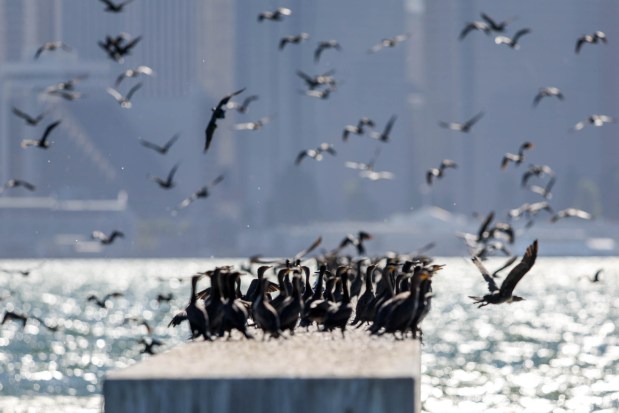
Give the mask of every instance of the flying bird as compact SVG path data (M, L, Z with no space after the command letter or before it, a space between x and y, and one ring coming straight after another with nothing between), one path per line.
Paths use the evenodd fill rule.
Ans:
M596 44L600 41L607 44L607 38L605 33L601 31L597 31L592 34L583 35L577 39L575 50L576 54L579 54L580 50L585 43Z
M124 238L124 233L120 231L116 230L113 231L108 235L98 230L96 230L91 233L91 239L97 240L103 245L108 245L113 243L116 238Z
M314 56L314 60L317 64L318 63L322 54L324 50L329 49L334 49L340 51L342 50L341 46L337 40L333 40L321 41L319 42L316 49L315 48Z
M530 165L529 167L522 176L521 185L524 188L531 177L536 176L536 177L547 176L554 177L555 173L549 166L545 165Z
M357 235L349 234L342 240L334 252L337 254L344 248L349 245L354 246L357 250L358 255L365 255L366 251L364 245L364 241L373 239L372 235L367 232L363 231L359 231Z
M231 100L226 106L227 109L234 109L243 114L246 112L250 103L259 99L259 95L251 95L244 99L242 103L240 104Z
M86 95L82 93L74 91L64 90L53 90L48 92L47 91L48 95L60 97L68 101L74 101L80 99Z
M559 211L553 216L551 218L550 223L554 223L560 219L568 217L574 217L586 220L591 220L592 218L591 214L583 210L575 208L568 208L563 210Z
M615 119L613 117L606 115L592 114L583 120L575 124L570 130L573 131L578 131L584 128L588 124L593 126L600 127L607 123L615 123Z
M177 164L173 166L165 180L161 178L152 176L150 178L159 185L162 189L166 189L166 190L170 189L174 187L176 183L173 180L175 174L179 166L179 164Z
M6 189L21 187L30 191L34 191L36 189L35 185L32 184L24 180L16 179L8 179L0 189L0 193L1 193Z
M44 112L35 117L32 116L26 113L15 107L12 107L12 112L17 116L23 119L28 125L33 126L37 126L40 122L45 116L47 112Z
M533 105L535 108L544 97L552 97L552 96L556 97L560 100L564 100L564 96L559 88L555 87L544 87L539 89L539 90L533 101Z
M390 133L393 126L398 116L394 115L389 119L383 131L381 132L373 131L370 135L371 138L382 141L383 142L388 142L390 139Z
M269 11L261 12L258 16L258 21L261 22L264 20L278 21L282 21L285 16L289 16L293 13L290 9L282 7L278 7L275 11Z
M22 148L26 148L32 146L37 147L43 149L48 149L51 143L47 140L50 134L61 122L60 120L49 124L44 132L42 136L39 140L31 140L25 139L21 141Z
M162 341L152 338L149 340L144 339L146 338L141 338L139 342L138 343L143 345L145 347L139 352L142 354L146 354L153 355L155 354L154 349L154 347L162 346L164 344Z
M530 142L525 142L519 146L518 154L506 153L503 158L501 164L501 169L504 170L508 167L510 161L516 165L520 165L524 159L524 151L532 149L535 146Z
M115 88L117 89L125 78L133 78L137 77L141 75L153 76L154 72L152 68L144 65L140 65L134 69L128 69L121 73L116 79L115 84Z
M503 35L495 37L495 42L497 45L504 44L515 50L519 49L520 45L518 42L521 37L531 32L527 27L516 32L513 37L503 36Z
M329 98L331 92L335 90L334 88L326 88L328 89L320 90L316 90L300 91L301 94L304 94L308 96L317 98L322 99L328 99L328 96Z
M203 198L207 198L209 195L209 189L215 186L225 179L223 175L220 175L214 179L210 184L201 188L180 202L176 209L176 210L180 209L185 208L198 199Z
M373 128L375 125L373 121L367 117L363 117L358 121L357 125L345 125L342 135L342 140L346 142L350 134L362 135L365 131L365 127L368 126Z
M270 117L263 117L259 119L259 120L251 122L241 123L234 125L234 129L237 130L256 130L260 129L266 124L270 121Z
M333 76L336 70L330 70L320 75L312 76L309 75L300 70L296 70L296 74L303 79L309 89L312 90L324 85L332 87L336 87L336 82Z
M474 21L467 24L461 31L459 36L459 40L463 40L471 31L483 31L486 35L490 34L491 30L490 26L486 22L480 21Z
M93 300L95 304L101 308L107 308L107 301L111 298L116 298L124 296L124 294L120 292L113 292L108 294L107 294L100 300L97 296L93 294L88 296L87 299L88 302L93 302Z
M390 38L381 40L381 42L371 47L368 51L368 53L375 53L381 50L386 47L394 48L397 44L406 40L410 37L410 34L401 34Z
M216 107L212 108L212 114L208 124L205 131L205 144L203 152L206 153L208 150L212 141L217 125L216 123L218 119L225 119L225 112L227 105L231 98L243 92L245 88L239 90L228 95L221 99Z
M114 13L118 13L122 12L125 6L133 1L134 0L126 0L123 2L117 4L112 2L111 0L99 0L102 2L106 5L105 11Z
M583 276L580 278L586 278L593 283L597 283L601 281L600 274L605 270L603 269L598 269L595 273L592 278L588 278L587 276Z
M438 168L432 168L426 172L426 181L428 185L432 185L433 181L433 178L440 178L443 176L445 168L457 168L457 164L452 160L444 159Z
M463 133L468 133L471 129L483 116L485 112L480 112L472 118L464 123L450 122L439 121L439 126L456 131L465 132Z
M64 50L64 51L68 52L72 51L72 48L66 44L61 41L55 41L51 42L47 42L40 46L37 50L34 57L36 59L38 59L43 52L46 51Z
M109 94L114 97L117 102L119 103L122 108L127 109L131 108L132 104L131 99L134 93L142 87L142 83L140 82L132 87L129 91L125 97L117 90L111 87L109 87L106 89Z
M28 317L27 315L21 314L11 311L6 310L3 317L2 322L1 320L0 325L4 325L6 322L11 321L16 321L22 323L22 327L25 327L26 323L27 323Z
M153 143L142 138L137 138L144 147L154 150L159 153L163 155L167 154L167 153L174 143L180 138L180 134L178 132L168 140L163 146Z
M529 186L528 189L532 192L540 195L546 199L550 199L552 196L551 190L556 181L556 177L552 176L548 181L545 186L533 185Z
M297 44L310 38L309 34L304 32L299 34L286 36L281 38L279 44L279 50L283 50L285 46L289 43Z
M326 152L334 156L337 155L333 145L327 143L323 143L318 147L314 149L309 149L301 151L298 155L295 161L295 164L298 165L300 164L302 160L308 157L312 158L317 161L321 161L323 158L322 153Z
M374 165L377 159L380 154L380 148L376 148L376 149L373 156L368 163L355 162L351 162L349 161L345 162L345 166L349 168L363 171L364 170L369 170L369 171L373 170Z
M395 178L395 176L392 172L386 171L363 170L359 171L359 176L373 181L382 180L390 180Z
M510 22L512 20L509 20L498 22L493 19L485 13L480 14L482 18L488 25L491 31L502 33Z

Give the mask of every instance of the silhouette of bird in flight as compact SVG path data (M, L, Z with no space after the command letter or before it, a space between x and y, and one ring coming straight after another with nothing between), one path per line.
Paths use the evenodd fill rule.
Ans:
M597 31L591 34L583 35L577 39L575 49L575 53L578 54L585 43L596 44L600 41L607 44L607 38L605 33L601 31Z
M155 182L162 188L167 190L173 188L176 184L173 180L175 174L179 166L178 162L177 164L173 166L165 180L161 178L154 176L149 177Z
M102 2L106 5L105 11L115 13L119 13L123 11L124 7L133 1L134 0L125 0L124 2L118 3L114 3L110 0L99 0Z
M358 121L357 125L349 125L351 124L345 126L342 135L342 140L346 142L350 134L362 135L365 131L365 127L368 126L373 128L375 125L373 121L367 117L363 117Z
M51 42L47 42L40 46L37 50L34 56L35 59L38 59L43 52L49 51L53 51L61 49L67 52L71 52L72 48L66 44L61 41L55 41Z
M21 275L25 277L29 276L32 272L33 271L41 268L44 264L44 262L42 262L35 266L25 269L0 269L1 272L12 274L12 273L16 273Z
M32 184L24 180L16 179L8 179L0 189L0 193L1 193L6 189L21 187L30 191L35 191L36 187Z
M507 25L514 19L498 22L496 21L486 14L482 12L481 14L480 14L482 18L488 25L491 31L497 32L500 33L504 32Z
M364 241L372 239L372 235L367 232L363 231L359 231L357 235L349 234L342 240L334 252L337 254L344 248L349 245L354 246L357 250L358 255L365 255L366 251L364 245Z
M275 11L269 11L261 12L258 16L258 21L261 22L264 20L278 21L282 21L285 16L289 16L293 13L290 9L282 7L278 7Z
M595 272L595 273L592 278L588 278L590 277L584 275L578 278L585 278L589 280L590 282L595 283L601 282L600 274L605 270L601 268Z
M535 108L544 97L549 97L553 96L556 97L561 100L564 100L564 96L559 88L555 87L544 87L539 89L538 93L535 97L533 101L533 105Z
M162 146L146 140L142 138L137 138L143 146L147 148L152 149L159 153L163 155L167 154L172 145L180 138L180 134L178 133L173 136Z
M515 50L519 49L520 45L518 42L521 37L532 32L527 27L516 32L513 37L503 36L503 35L495 37L495 42L497 45L504 44Z
M371 138L378 140L382 142L388 142L390 139L390 133L393 126L398 116L394 115L389 119L383 131L381 132L373 131L370 135Z
M26 324L29 316L12 311L7 310L4 314L2 321L1 320L0 325L4 325L6 322L10 321L14 321L22 323L22 327L25 327Z
M464 123L450 122L439 121L439 126L456 131L465 132L463 133L468 133L475 124L484 116L484 112L480 112Z
M381 50L386 47L394 48L397 44L402 42L406 40L410 37L410 34L400 34L402 35L397 35L391 38L384 39L379 43L371 47L368 51L368 53L375 53Z
M176 210L180 209L185 208L195 201L200 198L207 198L209 195L209 189L215 186L225 179L223 175L220 175L214 179L209 185L204 186L180 202L176 209Z
M583 210L575 208L568 208L563 210L559 211L553 216L551 218L550 223L554 223L560 219L570 217L574 217L586 220L591 220L592 218L591 214Z
M113 231L108 235L98 230L96 230L91 233L91 239L97 240L103 245L108 245L114 242L116 238L124 238L124 233L120 231L116 230Z
M47 141L50 134L61 122L61 120L54 122L47 126L42 136L39 140L31 140L25 139L21 141L21 147L26 148L32 146L37 147L43 149L48 149L51 143Z
M549 166L545 165L530 165L528 169L524 173L522 177L521 183L521 187L526 187L527 183L531 177L535 176L537 177L546 176L555 177L555 172Z
M578 131L584 128L588 124L593 126L600 127L607 123L615 123L615 119L613 117L606 115L592 114L583 120L575 124L570 130L573 131Z
M32 116L26 113L15 107L12 107L12 112L17 116L23 119L28 125L33 126L37 126L45 116L47 112L44 112L35 117Z
M296 74L303 79L307 86L310 91L324 85L332 87L336 87L336 82L333 76L336 70L330 70L320 75L312 76L309 75L300 70L296 70Z
M322 153L326 152L334 156L337 154L332 144L325 143L321 143L317 148L313 149L309 149L301 151L297 156L295 162L296 165L299 165L303 159L307 157L312 158L317 161L321 161L323 158Z
M480 304L478 308L491 304L496 304L509 303L524 300L524 298L514 295L513 292L518 283L533 266L536 260L538 249L538 243L536 239L527 249L522 259L518 265L512 269L502 283L499 288L494 280L479 258L480 257L473 257L472 260L481 273L484 279L488 284L489 293L482 297L474 296L468 296L474 300L474 304Z
M124 294L120 292L114 292L107 294L100 300L96 295L92 294L87 297L87 301L89 302L93 302L98 306L101 308L107 308L107 301L111 298L113 298L122 297Z
M519 165L524 159L524 151L531 149L535 146L530 142L525 142L519 146L518 154L506 153L503 158L501 164L501 170L505 170L509 164L509 162L514 162L515 165Z
M231 100L226 106L227 109L233 109L237 110L237 112L244 114L247 110L249 106L250 103L259 99L259 95L251 95L244 99L242 103L240 104Z
M134 78L143 75L151 76L154 75L154 71L149 67L144 65L140 65L134 69L128 69L121 73L116 79L115 84L115 88L117 89L125 78Z
M432 185L433 181L433 178L442 178L445 168L457 168L457 164L452 160L444 159L438 168L432 168L426 172L426 181L428 185Z
M280 51L284 49L286 45L290 43L297 44L310 38L309 34L304 32L299 34L286 36L281 38L279 44L279 49Z
M234 125L234 129L237 130L256 130L260 129L270 121L270 117L263 117L256 121L241 123Z
M132 104L131 99L137 90L141 88L143 84L140 82L132 87L126 95L124 96L117 90L111 87L109 87L106 89L109 94L114 97L116 101L120 104L121 107L127 109L131 108Z
M231 98L243 92L245 88L241 89L222 98L219 102L216 107L212 108L212 114L208 124L205 131L205 140L204 153L206 153L210 147L217 125L216 123L218 119L224 119L227 105Z
M151 338L149 341L142 337L138 343L144 345L144 348L139 352L142 354L146 354L153 355L155 354L154 349L154 347L162 346L164 343L161 341L157 339Z
M337 40L330 39L332 40L320 41L318 44L316 50L315 48L314 56L314 60L317 64L318 63L322 54L324 50L329 49L334 49L340 51L342 50L341 46Z
M490 26L486 22L480 21L474 21L466 24L466 25L461 31L459 35L459 40L463 40L471 31L483 31L486 35L490 34L491 30Z

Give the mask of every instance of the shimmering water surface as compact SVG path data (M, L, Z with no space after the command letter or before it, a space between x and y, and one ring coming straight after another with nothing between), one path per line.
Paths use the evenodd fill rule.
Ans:
M434 278L433 309L424 324L422 399L425 412L619 412L619 339L615 323L619 316L619 258L540 258L533 269L515 291L527 300L509 305L475 308L466 296L483 294L486 287L475 267L464 258L448 258L435 260L448 266ZM27 276L0 273L0 308L38 316L49 325L58 327L57 332L49 331L36 320L29 321L24 329L13 321L0 328L0 412L92 412L101 410L100 390L105 370L125 367L148 356L140 354L139 340L147 335L145 327L126 318L143 317L154 327L153 336L165 342L161 351L179 344L188 337L187 328L173 329L166 327L172 313L186 304L189 283L176 281L174 276L186 276L235 260L50 260ZM102 296L112 291L122 291L126 296L110 300L108 309L102 309L85 300L92 293ZM6 261L0 261L1 269L25 269L37 266L39 261ZM591 276L599 268L604 268L603 282L593 284L580 276ZM159 292L175 294L173 303L158 305L155 299ZM503 262L499 258L486 262L491 271Z

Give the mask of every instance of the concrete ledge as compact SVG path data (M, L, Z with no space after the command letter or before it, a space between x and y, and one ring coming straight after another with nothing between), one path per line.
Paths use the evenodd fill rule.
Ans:
M286 340L264 342L259 339L250 341L239 340L189 343L141 362L126 369L109 373L104 383L104 395L105 411L110 413L205 412L256 412L260 413L293 412L318 412L359 413L364 412L419 413L420 363L419 343L413 340L397 341L390 337L370 338L365 331L353 331L343 340L339 334L303 333Z

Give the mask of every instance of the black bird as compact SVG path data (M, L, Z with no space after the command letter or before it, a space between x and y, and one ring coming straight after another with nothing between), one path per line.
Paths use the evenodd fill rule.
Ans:
M8 179L0 189L0 193L1 193L6 189L13 188L22 187L30 191L34 191L36 188L34 185L24 180L16 179Z
M357 125L346 125L343 130L342 137L343 141L347 141L349 134L361 135L365 132L365 127L368 126L372 128L376 125L374 123L370 118L364 117L358 121Z
M503 158L501 164L501 168L502 170L506 169L510 161L515 163L513 164L518 165L524 160L524 151L531 149L535 146L530 142L525 142L519 146L518 154L506 153Z
M167 154L172 145L179 139L180 135L177 133L168 140L163 146L153 143L141 138L138 139L142 145L146 147L154 150L159 153L163 155Z
M128 109L132 107L131 99L134 94L138 90L143 86L141 82L132 87L126 95L124 96L117 90L111 87L109 87L106 89L109 94L114 97L117 102L119 103L122 108Z
M332 144L325 143L321 143L317 148L313 149L309 149L301 151L297 156L294 164L299 165L304 158L308 157L312 158L317 161L321 161L323 158L322 153L326 152L334 156L337 154Z
M133 78L142 75L152 76L154 73L153 69L149 67L144 65L140 65L134 69L128 69L121 73L117 78L115 82L115 88L118 88L123 80L126 78Z
M337 328L341 329L342 337L345 337L345 330L353 311L353 308L350 302L351 300L348 285L348 274L349 268L344 266L338 268L336 276L340 281L342 286L343 292L342 300L337 305L328 307L323 323L323 331L331 331Z
M40 46L37 50L34 57L36 59L38 59L43 52L46 51L54 51L60 49L68 52L72 51L72 48L66 44L61 41L55 41L51 42L47 42Z
M114 13L118 13L122 12L125 6L133 1L134 0L126 0L123 2L116 4L114 3L110 0L99 0L102 2L106 5L105 11Z
M165 180L161 178L151 176L150 178L155 182L162 188L167 190L173 188L176 184L173 180L175 174L179 166L179 164L177 164L173 166Z
M100 307L101 308L107 308L106 302L111 298L113 298L122 297L124 294L120 292L113 292L108 294L107 294L100 300L97 296L93 294L88 296L87 299L88 302L94 301L96 305Z
M162 346L164 343L159 340L152 338L149 340L145 340L147 339L143 338L138 342L143 345L144 345L144 347L140 352L140 354L146 354L153 355L155 354L154 349L154 347Z
M40 263L40 264L30 268L26 269L0 269L0 271L4 272L5 273L16 273L21 275L25 277L29 276L31 272L42 267L44 263Z
M357 250L358 255L365 255L366 251L364 245L364 241L367 240L373 239L372 235L364 231L359 231L357 235L349 234L342 240L338 246L335 251L337 253L347 246L352 244Z
M539 89L539 90L533 101L533 105L535 108L544 97L549 97L553 96L556 97L560 100L564 100L564 96L559 88L555 87L543 87Z
M394 115L388 120L388 121L383 131L384 132L377 132L375 131L370 134L370 137L374 139L379 140L383 142L388 142L390 139L390 133L393 126L398 116Z
M227 105L227 109L234 109L243 114L246 112L250 103L259 99L259 95L251 95L244 99L242 103L240 105L236 102L230 101Z
M509 303L523 300L523 298L515 295L513 295L513 291L518 283L523 277L533 266L537 257L538 247L537 239L527 249L522 259L518 265L511 270L499 288L496 284L493 278L483 265L478 257L473 257L472 260L481 273L484 279L488 284L489 293L482 297L468 296L474 300L474 304L479 304L478 309L489 304L494 304Z
M505 44L511 48L515 50L520 48L518 41L521 37L531 32L527 27L516 32L512 38L503 35L495 37L495 44Z
M307 40L310 37L308 33L299 33L301 34L285 36L281 38L279 44L279 50L283 50L285 46L289 43L298 44L303 41Z
M205 154L208 150L212 141L215 130L217 127L217 119L225 119L225 112L227 105L231 98L243 92L245 88L239 90L228 95L221 99L216 107L212 108L212 114L208 124L205 131L205 141L204 152Z
M410 34L402 34L393 37L381 40L381 42L371 47L368 51L368 53L375 53L381 50L386 47L394 48L397 44L406 40L410 37Z
M201 335L206 340L211 340L209 332L209 317L205 308L204 300L198 300L196 293L196 286L201 275L194 275L192 278L190 301L185 310L175 315L167 326L171 326L175 327L185 320L188 320L190 326L191 338L196 338Z
M568 208L563 210L559 211L553 216L551 218L550 223L554 223L560 219L568 217L575 217L586 220L591 220L592 218L591 214L583 210L575 208Z
M267 332L272 338L277 338L281 335L280 320L277 311L273 307L266 299L266 286L268 281L264 278L260 280L259 291L256 299L252 305L252 312L256 325L264 331L263 340L265 339Z
M320 41L314 53L314 60L316 63L319 61L322 54L324 50L329 49L334 49L340 51L342 50L341 46L338 41L331 39L333 40L321 41Z
M375 296L372 279L375 268L376 270L376 265L371 265L366 269L365 282L365 291L358 299L355 310L355 317L351 324L352 325L359 323L359 327L365 322L369 323L373 318L373 309L372 304L375 300Z
M607 38L604 32L600 31L597 31L592 34L583 35L577 39L575 50L576 54L578 54L581 48L585 43L594 44L598 43L598 41L605 43L607 43Z
M159 293L156 298L157 303L160 304L164 303L168 303L174 299L174 295L171 293L163 294Z
M294 334L294 330L297 325L304 308L304 300L302 296L302 292L301 279L299 274L295 274L292 281L293 287L290 296L284 299L284 300L277 311L280 319L280 327L282 331L289 330L291 335Z
M336 81L333 75L335 72L334 70L330 70L322 74L314 76L311 76L300 70L297 70L296 73L306 84L309 90L312 90L324 85L326 86L335 87L336 85Z
M432 168L426 172L426 181L428 185L432 185L433 181L433 178L442 178L443 175L446 168L457 168L457 164L453 161L448 159L444 159L438 168Z
M481 13L481 16L484 21L489 25L490 30L501 33L505 31L505 29L510 22L508 19L508 21L504 21L498 22L493 19L485 13Z
M450 122L439 121L439 126L456 131L465 132L463 133L468 133L475 124L482 118L484 114L482 111L475 115L475 116L464 123Z
M21 141L21 147L26 148L32 146L37 147L43 149L49 149L50 144L47 140L50 134L61 122L61 120L54 122L47 126L42 136L39 140L31 140L25 139Z
M215 186L225 179L223 175L220 175L214 179L210 184L201 188L180 202L176 209L180 209L185 208L195 201L200 198L207 198L209 195L209 189Z
M598 127L602 126L607 123L614 123L616 122L614 118L610 116L606 115L592 114L583 120L575 124L571 129L571 131L578 131L584 128L588 124Z
M459 40L463 40L470 32L474 30L479 31L483 31L487 35L492 31L488 23L481 21L474 21L467 24L461 31L459 36Z
M258 16L258 21L261 22L264 20L281 21L285 16L289 16L293 13L290 9L282 7L278 7L275 11L269 11L261 12Z
M33 117L26 113L15 107L12 107L12 112L17 116L25 120L26 123L31 126L37 126L40 122L45 116L47 112L44 112L35 117Z
M579 278L585 278L589 280L590 282L595 283L601 282L600 274L605 270L601 269L598 269L595 273L592 278L590 278L587 276L582 276Z
M4 325L6 322L11 321L16 321L22 323L22 327L25 327L26 323L27 323L28 317L27 315L21 314L11 311L6 310L3 317L2 322L1 320L0 325Z
M124 233L120 231L116 230L112 231L109 235L106 234L101 231L96 230L91 233L91 238L99 241L103 245L108 245L114 242L116 238L124 238Z

